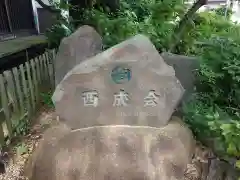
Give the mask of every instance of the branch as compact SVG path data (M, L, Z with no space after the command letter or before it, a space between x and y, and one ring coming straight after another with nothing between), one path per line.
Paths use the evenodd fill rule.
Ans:
M175 28L173 38L172 44L170 48L170 52L171 52L175 49L179 42L185 30L186 26L189 21L189 20L193 19L193 16L197 11L198 10L204 5L207 3L207 0L199 0L194 3L194 4L184 16L179 23L179 25Z
M59 13L62 12L58 9L52 8L52 7L47 5L41 0L36 0L39 4L40 5L45 9L53 13Z

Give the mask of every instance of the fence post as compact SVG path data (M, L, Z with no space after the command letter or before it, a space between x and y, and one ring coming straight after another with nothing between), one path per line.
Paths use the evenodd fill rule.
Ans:
M56 60L56 49L53 49L52 54L52 63L53 67L52 65L53 72L53 76L52 79L53 77L54 88L54 90L56 85L55 82L55 74Z
M45 72L43 64L43 55L42 55L40 56L39 57L39 64L40 62L39 66L40 64L41 79L41 83L43 83L45 80Z
M24 68L23 64L19 66L20 70L21 77L22 81L24 96L26 98L27 104L28 119L30 119L30 118L32 114L32 110L31 101L29 97L28 96L27 84L25 75Z
M7 71L3 72L4 75L6 80L7 88L7 94L13 99L11 99L13 107L13 111L18 115L20 114L19 108L17 95L16 94L16 90L15 83L13 77L12 71Z
M43 55L43 60L45 72L45 77L47 82L49 83L50 81L49 82L50 78L50 75L48 69L47 60L48 62L48 56L46 51Z
M39 88L38 90L39 86L38 88L37 75L36 64L34 64L35 61L34 60L33 58L30 62L33 76L33 83L35 95L37 105L39 101Z
M7 91L5 85L4 78L2 74L0 74L0 88L1 96L2 106L5 117L6 124L8 129L8 134L11 139L12 135L12 125L10 113L9 107L8 103L9 104L7 93Z
M27 81L29 86L30 92L30 96L31 102L30 100L33 112L35 111L36 107L34 95L34 92L32 80L31 71L30 67L29 62L26 62L25 65L27 72Z
M17 68L15 68L17 67L13 68L13 73L16 84L16 88L19 101L20 111L20 116L24 115L24 95L21 89L21 87L19 77L19 72Z

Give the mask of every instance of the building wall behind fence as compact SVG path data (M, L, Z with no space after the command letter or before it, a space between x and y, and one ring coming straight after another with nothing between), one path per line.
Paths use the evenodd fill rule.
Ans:
M49 28L51 28L54 23L56 23L56 13L53 13L47 10L41 6L37 2L36 0L32 0L36 3L34 3L37 10L39 26L40 33L42 34L46 32ZM45 4L50 6L53 5L49 2L58 3L61 1L59 0L50 0L52 1L46 0L42 0ZM69 16L69 15L68 11L64 10L66 11L61 10L61 12L63 16L68 18Z
M8 71L4 71L0 76L0 127L0 145L4 145L6 138L11 140L18 125L23 121L29 122L33 116L38 110L39 105L40 101L41 92L50 90L54 88L54 68L55 50L48 50L43 54L35 58L30 60L23 64Z

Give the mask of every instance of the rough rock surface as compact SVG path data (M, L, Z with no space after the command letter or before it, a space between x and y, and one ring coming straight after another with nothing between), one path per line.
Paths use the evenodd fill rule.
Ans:
M97 54L102 51L102 40L100 36L92 27L84 25L78 29L71 35L70 36L63 39L60 45L59 50L57 54L55 65L55 81L56 85L60 82L67 73L69 71L78 64L84 60Z
M194 89L195 74L194 76L194 74L196 71L200 66L200 64L196 57L191 57L180 55L173 54L169 53L161 53L161 55L167 64L173 67L175 71L176 77L178 78L185 90L182 101L184 101L188 99L188 98L192 93Z
M57 87L52 98L55 105L56 111L60 118L72 128L76 129L94 126L107 125L130 125L158 127L167 124L174 110L177 106L184 92L184 89L179 81L175 76L174 68L166 64L154 46L147 37L141 35L137 35L91 58L84 61L78 65L68 73Z
M55 147L59 140L71 131L71 129L64 124L59 123L61 124L57 125L56 125L47 130L44 134L39 147L37 147L30 160L28 160L27 167L26 166L27 172L26 170L26 175L30 177L32 176L32 172L31 170L35 165L36 162L35 161L38 155L39 156L43 156L49 153L47 149L43 149L42 147L47 147L51 146L53 148ZM43 163L42 165L44 166Z
M84 179L99 180L113 179L117 180L124 179L180 180L184 178L184 173L188 163L191 161L194 149L194 141L190 130L177 118L173 118L167 126L159 128L147 127L140 126L140 127L124 125L95 127L69 131L62 125L52 136L50 130L48 134L45 134L43 139L33 157L29 172L33 172L29 176L31 180L86 180ZM60 137L55 139L51 137Z

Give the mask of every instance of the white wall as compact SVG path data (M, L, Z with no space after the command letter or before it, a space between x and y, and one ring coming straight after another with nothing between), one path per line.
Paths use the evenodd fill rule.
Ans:
M61 12L64 17L68 18L69 14L69 12L64 10L61 11ZM35 9L42 8L36 0L31 0L35 2L35 3L34 6L35 4ZM41 0L47 5L51 5L49 2L49 0ZM52 0L55 2L60 2L60 0Z
M233 4L233 14L231 18L231 20L235 22L240 23L240 3L239 3L235 1ZM202 6L199 10L199 12L204 11L208 9L213 9L221 7L222 5L226 5L227 2L228 6L230 3L230 2L231 1L227 0L226 1L226 3L215 4L209 4ZM191 0L186 4L192 5L193 3L193 1ZM212 1L214 0L210 0Z
M231 20L235 22L235 21L239 23L240 23L240 4L237 2L235 2L233 6L233 14L231 18Z

